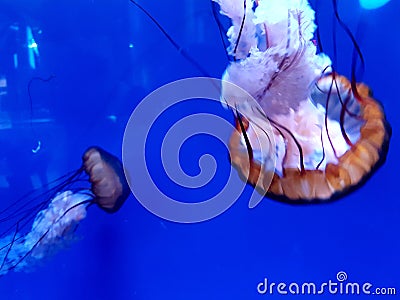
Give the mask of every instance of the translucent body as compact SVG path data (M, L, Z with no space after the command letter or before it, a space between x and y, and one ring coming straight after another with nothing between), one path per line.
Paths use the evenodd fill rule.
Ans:
M11 270L17 270L28 269L35 265L37 261L47 257L59 249L63 248L73 241L75 236L74 234L76 227L86 216L87 201L91 199L91 195L80 193L74 193L69 190L59 194L52 200L47 208L39 212L36 217L29 232L25 236L21 236L17 233L1 239L1 244L7 244L0 252L0 256L2 263L0 270L0 274L4 274Z

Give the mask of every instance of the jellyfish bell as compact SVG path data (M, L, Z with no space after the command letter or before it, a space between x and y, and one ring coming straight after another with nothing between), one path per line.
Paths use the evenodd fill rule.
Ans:
M386 120L381 106L371 95L369 88L363 84L358 84L357 89L361 97L358 101L352 96L352 107L358 106L360 112L357 118L348 116L341 124L340 119L343 106L339 99L346 99L344 94L340 97L331 91L329 99L329 113L313 111L304 114L305 120L298 116L276 118L273 124L277 130L282 122L291 133L292 137L286 131L274 132L277 145L277 149L284 147L284 154L275 153L277 159L274 173L271 182L261 185L258 177L247 177L248 181L268 196L272 198L292 203L318 202L336 199L341 197L361 186L385 160L390 136L390 127ZM230 145L232 160L240 173L245 173L243 166L248 164L248 157L240 140L236 137L236 142ZM327 77L322 80L333 81L348 94L352 94L349 80L341 76L335 78ZM326 96L329 92L329 87L325 91L322 86L328 84L319 82L317 92ZM323 122L318 125L313 122L319 120L312 115L322 114L319 119ZM244 133L240 129L232 135L238 137ZM254 170L261 169L259 164L253 161ZM266 170L257 171L260 176L265 176ZM336 109L338 119L329 119L335 115ZM348 145L343 135L344 134L350 140ZM308 128L310 123L315 130ZM264 157L272 154L265 152ZM326 118L327 126L323 125ZM344 128L344 133L340 132ZM295 145L296 140L299 145Z
M36 190L19 199L6 208L0 211L0 224L3 228L0 234L0 275L4 275L12 270L29 270L38 262L71 243L75 238L75 232L78 225L86 216L88 207L95 204L108 213L114 213L119 210L129 195L129 188L124 176L122 165L118 158L98 147L91 147L84 153L82 166L77 170L59 178L47 186L47 190ZM85 182L90 182L91 186L86 186Z
M231 137L230 146L231 161L242 176L264 194L272 198L293 203L306 203L326 201L339 198L362 185L385 160L391 133L390 126L386 120L382 107L374 98L366 85L349 80L335 73L328 56L322 53L317 54L316 46L312 40L315 28L313 11L307 1L296 0L286 1L273 0L265 1L253 1L213 0L220 4L221 12L232 20L232 27L227 31L230 42L229 53L234 59L227 68L223 76L224 80L237 85L249 92L257 104L251 109L245 108L250 104L239 100L226 89L222 88L222 97L229 106L246 112L236 118L239 125ZM275 148L259 153L259 135L267 135L275 141ZM265 161L275 161L275 165L272 169ZM250 128L264 128L259 131Z
M85 171L89 176L89 180L92 184L91 190L95 196L94 201L100 208L109 213L114 213L118 211L128 197L130 190L124 174L122 163L114 156L98 147L90 147L84 154L82 159Z

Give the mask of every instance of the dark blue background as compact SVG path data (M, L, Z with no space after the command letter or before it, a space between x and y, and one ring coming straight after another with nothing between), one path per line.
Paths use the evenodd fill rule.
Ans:
M251 299L279 297L257 295L256 285L266 277L273 282L335 281L337 271L346 271L350 281L372 283L376 286L400 288L399 232L400 226L400 198L398 192L399 144L397 134L399 125L398 110L400 54L399 23L400 3L394 0L379 10L362 12L357 1L341 1L340 12L346 23L354 30L361 23L358 39L366 61L366 70L363 79L373 89L375 97L381 101L394 130L387 162L361 189L341 200L326 205L306 206L293 206L266 199L254 209L248 210L246 194L230 210L213 220L198 224L184 225L162 220L148 212L132 196L117 215L108 215L93 206L77 232L83 238L36 268L33 273L10 273L0 279L0 299ZM18 73L20 92L14 111L29 112L29 101L26 90L28 79L34 76L57 76L48 83L35 82L31 88L35 116L44 115L55 120L52 124L35 126L36 137L42 139L43 149L35 156L30 151L36 141L28 125L1 137L3 170L14 175L14 185L1 190L1 201L4 205L30 189L30 175L55 178L79 166L81 154L88 145L96 144L119 156L125 124L137 103L148 93L160 86L173 80L202 74L182 57L150 20L129 1L81 0L63 1L41 0L32 1L0 0L1 16L8 16L10 21L29 24L42 30L36 37L40 53L40 65L37 70ZM209 1L192 0L140 1L152 15L209 74L219 78L228 63L212 13ZM319 16L325 51L332 55L331 1L320 1ZM337 70L349 76L352 48L346 37L339 33ZM184 163L188 169L191 163L189 154ZM223 167L229 165L227 160L219 162ZM109 119L110 114L116 116L116 123ZM203 151L213 151L213 147L204 147ZM2 17L2 26L9 21ZM197 161L193 161L193 168L197 168Z

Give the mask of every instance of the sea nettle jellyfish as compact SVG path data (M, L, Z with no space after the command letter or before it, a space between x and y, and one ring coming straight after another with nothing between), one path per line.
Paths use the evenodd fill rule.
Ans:
M43 193L32 193L20 199L0 212L0 223L7 228L0 236L0 275L4 275L11 270L30 270L37 262L69 244L75 237L75 231L81 220L85 218L87 209L90 205L95 204L108 213L114 213L118 211L129 195L130 191L124 175L122 164L116 157L98 147L91 147L84 154L82 167L75 171L51 183L47 192ZM91 186L87 184L87 175ZM30 224L32 228L27 228Z
M242 87L256 100L255 104L243 99L237 99L227 86L222 88L222 100L241 113L236 114L237 130L232 135L230 142L231 161L245 179L264 194L275 199L296 203L326 201L340 197L359 187L385 160L391 131L381 106L372 96L369 88L361 83L356 83L354 76L350 81L335 72L327 55L318 52L313 39L315 28L314 13L306 0L213 0L220 4L221 13L231 19L232 25L227 33L230 42L229 53L234 59L226 69L222 79ZM260 141L269 143L269 147L259 147ZM258 203L250 203L253 207Z

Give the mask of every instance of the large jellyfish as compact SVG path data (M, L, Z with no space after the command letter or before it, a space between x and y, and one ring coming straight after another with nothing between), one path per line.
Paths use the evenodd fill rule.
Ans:
M99 147L91 147L84 153L82 167L75 171L60 178L53 182L46 193L37 195L33 193L21 198L5 209L0 212L0 223L7 228L0 236L0 276L12 270L29 270L40 260L49 256L57 250L64 247L74 240L74 233L81 220L85 218L87 209L90 205L95 204L108 213L114 213L118 211L129 195L130 191L124 175L122 164L117 158ZM92 186L85 187L85 175L87 175ZM33 222L30 228L26 228Z
M316 27L314 21L315 15L307 0L213 0L220 5L221 13L231 19L232 25L227 33L230 42L229 53L234 59L226 69L223 79L244 88L256 101L257 106L239 98L226 86L222 91L222 99L230 106L238 109L242 115L237 114L237 130L232 135L230 143L231 160L242 176L250 183L267 196L292 203L306 203L331 200L343 196L363 184L373 172L384 162L388 149L391 131L381 106L372 96L370 89L362 83L357 83L354 75L350 81L335 71L328 56L322 53L317 54L316 44L312 41ZM257 147L263 134L274 140L273 147Z

